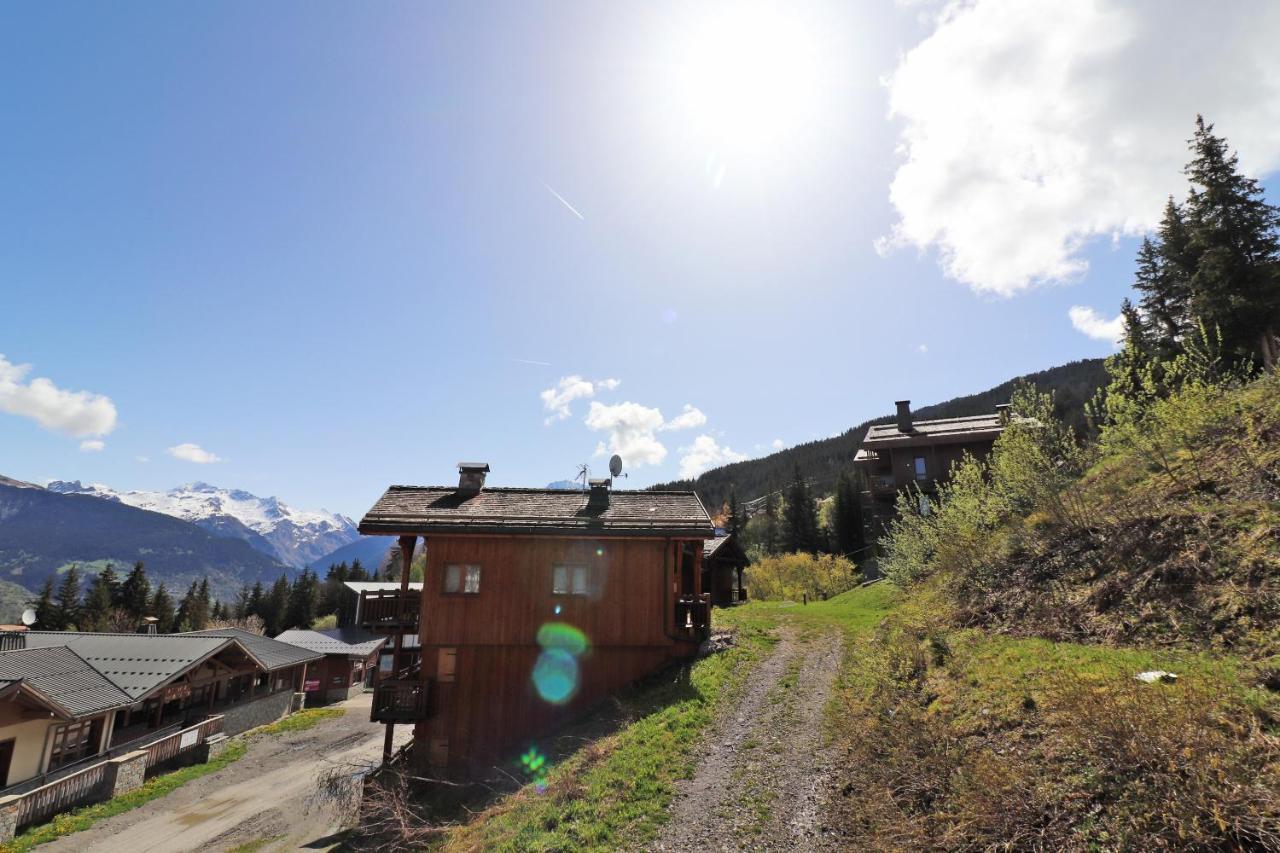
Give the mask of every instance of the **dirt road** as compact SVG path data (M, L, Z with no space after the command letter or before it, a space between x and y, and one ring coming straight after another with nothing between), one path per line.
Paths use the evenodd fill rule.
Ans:
M749 850L826 850L839 846L822 829L832 756L823 739L823 715L840 664L841 638L837 631L807 637L785 626L770 656L756 667L746 688L715 724L700 751L695 777L683 784L672 807L671 819L654 849L664 851Z
M223 851L249 841L268 841L260 850L327 849L330 845L324 839L340 829L337 815L310 802L320 773L333 767L374 762L380 758L384 728L368 721L370 697L366 695L342 704L348 713L339 718L323 720L310 730L253 738L245 756L216 773L200 778L147 805L101 822L86 830L40 848L43 853L69 853L86 850L95 853L179 853L183 851ZM411 735L411 727L397 727L398 741Z

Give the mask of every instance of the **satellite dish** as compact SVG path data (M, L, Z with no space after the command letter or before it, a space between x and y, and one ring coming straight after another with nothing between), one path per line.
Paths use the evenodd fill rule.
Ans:
M31 608L27 608L22 612L21 619L22 623L28 627L36 623L37 619L37 615L35 610Z
M616 477L620 476L622 472L622 458L616 454L611 457L609 464L609 469L612 477Z

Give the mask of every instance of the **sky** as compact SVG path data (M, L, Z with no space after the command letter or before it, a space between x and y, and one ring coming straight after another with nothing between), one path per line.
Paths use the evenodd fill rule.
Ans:
M488 461L491 485L540 485L572 477L583 462L601 476L616 451L636 488L840 432L909 398L918 406L985 389L1017 375L1111 352L1139 238L1157 222L1166 195L1186 192L1181 170L1196 112L1203 112L1240 152L1242 166L1280 200L1280 5L984 0L955 3L308 3L5 5L0 44L0 474L34 482L70 478L128 489L166 489L195 479L359 517L390 483L451 484L458 460Z

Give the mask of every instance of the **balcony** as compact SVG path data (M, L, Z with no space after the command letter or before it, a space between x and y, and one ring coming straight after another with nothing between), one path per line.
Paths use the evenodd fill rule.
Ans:
M413 723L430 718L429 697L429 682L416 677L411 678L397 678L380 681L375 687L371 709L371 721L377 723Z
M675 626L677 630L696 632L706 631L710 624L710 611L711 605L709 593L704 593L699 597L688 595L680 598L675 605Z
M360 594L359 626L366 630L385 633L418 633L418 628L421 604L421 591L412 589L404 592L397 590L377 590L365 591Z

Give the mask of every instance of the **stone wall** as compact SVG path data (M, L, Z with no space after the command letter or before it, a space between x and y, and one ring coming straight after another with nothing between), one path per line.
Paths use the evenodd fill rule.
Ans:
M274 722L285 716L289 712L294 693L290 690L284 690L242 705L231 706L218 711L224 716L223 731L228 736L238 734L252 728Z
M362 694L364 690L364 683L357 683L349 687L344 688L336 687L324 691L323 696L324 703L328 704L340 702L353 698Z

